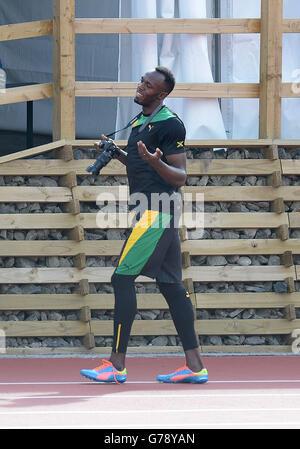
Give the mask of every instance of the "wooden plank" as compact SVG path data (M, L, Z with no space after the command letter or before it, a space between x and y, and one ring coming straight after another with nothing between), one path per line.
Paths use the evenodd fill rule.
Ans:
M82 225L86 229L95 229L98 227L96 222L97 214L91 213L83 213L75 216L70 213L59 213L55 214L47 213L41 214L0 214L0 229L72 229L77 225ZM66 197L66 202L70 200Z
M99 228L101 223L101 229L129 228L131 222L129 214L124 213L116 214L119 221L113 216L105 214L95 213L82 213L76 216L70 213L52 214L0 214L0 229L72 229L75 225L80 225L87 229L94 229ZM203 213L203 228L228 229L240 229L244 228L248 229L265 228L277 228L281 225L289 224L288 215L290 218L291 227L300 227L300 220L296 212L295 214L260 213ZM187 213L187 217L186 222L192 221L193 215ZM101 240L104 250L105 252L105 241ZM89 251L88 242L87 244L87 251ZM68 244L64 241L63 246Z
M78 175L83 176L91 176L87 171L86 173L86 168L96 160L94 159L84 159L76 160L74 159L67 161L59 159L48 159L30 160L18 160L0 164L0 175L21 176L33 176L37 175L48 176L62 176L70 172L74 172ZM123 164L116 160L112 160L106 167L101 170L100 175L109 176L126 175L126 170Z
M0 171L3 163L3 165L4 165L10 162L15 161L17 160L16 164L20 163L19 162L23 163L26 161L19 161L24 157L30 157L45 153L64 146L65 144L65 140L58 140L58 141L32 148L33 149L28 149L14 153L3 156L0 157Z
M300 145L300 140L298 139L274 139L274 144L281 148L298 148Z
M261 160L245 159L238 160L226 159L187 159L187 172L188 176L213 175L237 175L241 176L260 175L268 175L280 169L280 161Z
M46 84L41 84L25 86L5 89L5 92L0 94L0 105L10 104L22 102L32 101L39 100L48 99L53 97L53 83L44 83Z
M11 202L31 202L54 203L52 202L62 203L70 201L73 197L69 188L61 187L34 187L0 186L0 202L8 203Z
M287 277L291 277L295 279L295 271L293 267L288 268L280 266L230 266L213 266L209 267L203 266L192 266L186 269L183 276L192 278L194 282L257 282L280 281L284 281Z
M114 269L110 267L93 268L89 267L81 270L74 268L64 267L63 269L59 268L44 268L46 267L38 268L35 267L31 268L13 268L1 269L0 274L0 283L18 283L22 284L43 283L79 283L81 280L86 279L90 282L110 282L111 277Z
M297 319L296 318L296 312L295 305L293 304L289 304L284 308L285 318L290 321Z
M289 218L290 228L300 228L300 213L298 212L292 212L294 213L289 213Z
M73 189L76 193L77 197L80 201L93 202L101 200L105 198L105 201L120 201L127 202L129 195L129 190L127 186L78 186Z
M260 85L256 83L218 83L177 83L174 89L169 96L175 98L259 98L260 94Z
M201 195L204 195L204 202L210 202L219 201L230 202L243 201L241 202L266 201L273 201L280 196L286 201L298 201L300 196L300 186L282 186L275 189L270 186L256 186L252 187L246 186L206 186L188 187L186 186L182 188L184 201L198 201ZM109 201L119 201L126 202L128 197L128 186L77 186L76 188L79 201L94 202L104 197ZM199 197L197 198L198 193Z
M189 251L191 256L204 255L204 256L213 255L260 255L280 255L287 251L293 251L294 254L300 254L300 239L290 239L283 241L276 239L231 239L217 240L211 239L213 240L188 240L182 243L181 248L185 251Z
M277 354L283 354L292 353L291 345L246 345L223 345L219 346L205 345L201 345L201 353L214 354L251 354L255 355L268 354L272 355Z
M283 19L283 25L282 29L283 33L300 33L300 19Z
M75 33L80 34L167 34L221 34L244 33L260 33L260 19L159 19L155 19L111 18L77 18L75 21Z
M80 279L79 281L78 292L82 297L87 296L89 293L89 284L88 279Z
M202 187L184 187L182 190L184 196L184 200L187 201L188 197L184 194L191 194L193 201L197 200L197 194L204 194L204 201L207 202L221 201L226 202L233 202L238 201L242 202L265 201L273 201L279 197L282 197L286 201L298 201L300 194L300 190L299 186L282 186L275 189L270 186L259 187L257 186L252 187L244 186L237 187L235 186L206 186Z
M201 335L209 334L210 335L271 335L288 334L293 330L299 328L300 320L289 321L284 319L243 319L239 320L233 319L231 320L201 320L196 322L195 327L197 332Z
M267 148L264 148L262 151L264 158L274 161L279 159L278 146L274 144L273 144Z
M281 94L282 72L282 32L283 10L283 0L262 0L261 7L261 39L260 62L260 105L259 134L260 138L281 138Z
M63 271L61 268L35 268L3 268L0 272L0 284L6 284L57 283L79 283L82 279L86 279L90 282L95 283L110 282L115 267L88 267L81 269L64 267ZM295 272L294 267L272 266L193 266L183 269L183 279L188 278L192 278L194 282L241 282L282 281L289 277L295 280ZM153 282L153 280L140 275L136 282Z
M284 224L286 225L280 225L276 231L276 233L277 237L283 241L285 241L289 239L289 229L288 225Z
M300 279L300 265L296 265L295 267L296 273L296 280L299 281Z
M228 320L218 319L220 320L201 320L195 322L195 328L198 335L265 335L288 334L293 330L299 328L300 320L289 321L284 319L260 319L238 320L234 319ZM143 335L147 336L158 335L178 335L171 320L141 320L133 322L132 335ZM101 321L93 320L91 323L91 330L95 336L108 336L112 335L112 327L113 323L110 321Z
M273 161L264 159L255 160L251 159L232 160L208 159L187 159L187 172L188 176L215 175L237 175L241 176L260 175L268 175L280 169L280 160ZM73 171L77 175L84 176L91 176L85 169L96 159L85 159L65 161L59 159L47 160L42 159L38 160L30 160L18 160L0 164L0 175L8 176L29 175L61 176ZM112 160L108 165L101 170L100 176L126 176L126 170L123 164L116 160ZM300 164L294 164L296 169L300 171ZM281 162L289 162L287 159ZM285 164L288 168L290 164Z
M65 257L78 255L79 253L83 253L87 256L110 256L119 255L124 241L120 240L103 240L99 241L89 240L76 241L68 240L43 240L39 241L0 241L0 252L2 257L18 256L19 257L44 256L65 256Z
M80 224L82 217L75 216L71 214L64 213L58 214L44 213L46 214L0 214L0 229L66 229L70 229L74 228L75 224ZM94 227L98 226L96 225L95 214L93 218ZM69 197L65 200L69 201ZM92 224L90 219L91 226Z
M87 305L90 309L97 310L113 310L114 306L114 294L90 294L83 296L79 294L22 294L18 295L10 294L2 294L0 297L0 310L78 310ZM168 310L168 305L161 294L150 294L145 293L141 294L137 294L137 302L139 310L146 310L153 309Z
M52 337L64 336L62 337L71 336L83 336L89 332L89 324L79 321L11 321L4 321L0 323L0 329L5 332L6 337L24 337L28 336L35 337L42 336Z
M99 134L99 138L94 140L86 139L77 139L69 140L68 138L67 143L70 145L74 148L83 149L95 148L95 141L98 140L99 140L100 136ZM117 140L114 140L117 146L124 148L127 144L127 140L121 140L115 139ZM113 162L115 161L110 161Z
M259 98L260 92L260 88L259 84L252 83L176 83L176 86L169 96L175 98ZM75 91L76 97L134 97L136 92L137 84L136 82L92 82L86 81L84 82L76 82Z
M18 39L31 38L45 36L53 34L53 20L44 20L42 21L37 21L21 23L4 25L0 26L0 41L9 41Z
M292 266L294 265L293 258L293 251L291 250L286 250L281 256L281 264L287 267Z
M294 83L282 83L281 88L281 98L299 98L300 96L299 89L295 89L294 87Z
M133 324L131 334L132 336L137 335L151 336L162 335L177 335L173 322L170 320L139 320L139 323L136 319ZM91 330L95 336L112 336L113 322L111 321L104 321L93 320L91 323Z
M45 257L53 256L68 257L77 255L82 252L87 256L118 256L124 243L124 240L84 240L79 242L68 240L64 240L60 241L56 240L28 241L0 241L0 252L2 257L30 257L34 256ZM208 240L186 240L182 243L181 248L183 252L188 252L190 256L205 255L257 255L261 254L266 255L281 255L288 251L293 251L293 254L300 254L300 239L289 239L284 241L277 239L219 239Z
M53 101L53 137L55 140L64 138L75 139L75 44L75 34L74 30L75 12L75 0L53 0L54 21L53 22L54 50Z
M282 174L286 176L293 175L299 175L300 173L300 160L294 159L283 159L282 161L281 159L282 170Z
M196 293L197 309L240 309L249 308L253 309L268 308L283 308L291 302L297 307L300 307L300 293L277 293L268 292L264 293Z
M217 213L204 213L204 228L222 228L220 229L243 228L251 229L260 228L276 228L282 224L288 224L288 215L284 213L285 214L279 214L270 212L268 213L261 212L257 213L241 213L237 212L233 213L225 213L219 212Z

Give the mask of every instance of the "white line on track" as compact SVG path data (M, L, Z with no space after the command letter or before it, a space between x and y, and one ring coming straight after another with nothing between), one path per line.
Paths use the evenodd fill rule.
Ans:
M70 415L75 414L115 414L113 415L122 414L132 414L151 413L149 414L158 413L181 413L179 414L196 413L205 412L205 414L209 412L219 413L223 412L272 412L276 411L277 412L300 411L300 408L221 408L211 408L205 407L207 408L183 409L160 409L156 410L152 409L136 410L73 410L69 411L65 410L58 410L20 411L11 411L5 412L0 411L0 415L27 415L56 414Z
M218 423L214 422L201 424L199 422L186 425L181 424L180 426L169 425L165 427L161 427L161 423L146 425L147 424L139 425L130 425L126 426L122 425L114 426L107 425L103 426L99 425L70 425L36 426L29 426L7 427L9 426L1 427L0 425L0 429L9 429L13 430L16 429L20 430L25 429L74 429L106 429L104 430L113 429L129 429L133 430L138 429L154 429L158 433L156 429L163 431L165 429L173 429L178 430L178 428L183 429L193 429L191 432L194 432L194 429L203 429L211 428L220 429L235 429L242 428L243 430L248 429L268 429L272 428L279 429L300 429L300 425L298 421L293 423L292 421L287 423L269 422L246 422L248 423L240 422L236 423L232 422L228 423Z
M20 395L16 396L12 395L0 396L0 400L4 401L15 400L49 399L94 399L101 398L102 402L105 398L110 399L135 399L139 398L143 399L162 398L167 398L171 399L180 398L221 398L234 397L238 398L245 397L290 397L300 397L300 393L261 393L220 393L204 394L200 393L190 394L144 394L142 391L141 394L105 394L105 393L97 395L51 395L50 392L49 395Z
M0 386L19 385L78 385L95 384L93 385L100 384L104 384L100 382L86 381L44 381L42 382L0 382ZM230 384L243 383L247 384L256 383L300 383L300 379L277 379L267 380L264 379L260 380L214 380L207 382L210 384L225 384L229 383ZM126 381L125 385L132 384L153 384L160 385L162 384L156 381Z
M206 423L202 425L198 423L192 423L188 425L180 425L180 429L200 429L204 428L227 429L235 429L242 428L243 430L248 429L270 429L268 428L283 429L287 428L290 429L299 429L300 427L299 422L278 423L276 422L251 422L246 424L242 422L234 423ZM33 427L29 426L23 427L0 427L0 429L20 429L18 430L27 429L85 429L131 429L156 429L161 430L168 429L177 429L178 431L178 426L172 427L174 426L169 425L165 427L161 427L161 423L149 425L133 426L125 426L121 425L116 427L117 426L85 425L49 426Z

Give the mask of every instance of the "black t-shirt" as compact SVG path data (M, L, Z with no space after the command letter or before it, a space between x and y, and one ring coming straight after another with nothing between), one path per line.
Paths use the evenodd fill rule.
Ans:
M166 156L185 152L184 143L186 132L184 125L176 115L164 105L142 132L138 132L140 126L146 122L148 117L143 115L133 124L131 133L128 140L126 167L129 185L130 194L137 193L143 193L148 196L152 193L161 193L166 192L172 194L176 189L161 178L154 168L142 159L138 152L137 142L141 140L146 146L149 152L154 153L157 147L163 152L162 161L167 163Z

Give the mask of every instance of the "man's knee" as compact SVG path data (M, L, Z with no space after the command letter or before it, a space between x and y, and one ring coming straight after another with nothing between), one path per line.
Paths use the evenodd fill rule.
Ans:
M134 284L134 279L132 276L120 275L115 272L114 272L111 278L111 283L115 289L117 287L125 288L130 286Z
M186 290L182 282L176 283L165 283L159 282L157 283L161 293L166 296L170 296L183 294L185 295L186 294Z

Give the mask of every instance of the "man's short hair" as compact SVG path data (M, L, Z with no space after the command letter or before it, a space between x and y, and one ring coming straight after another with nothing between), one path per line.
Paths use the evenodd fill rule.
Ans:
M173 90L176 82L173 73L168 68L161 66L159 66L155 68L156 71L160 73L164 76L164 80L167 86L168 95L172 90Z

